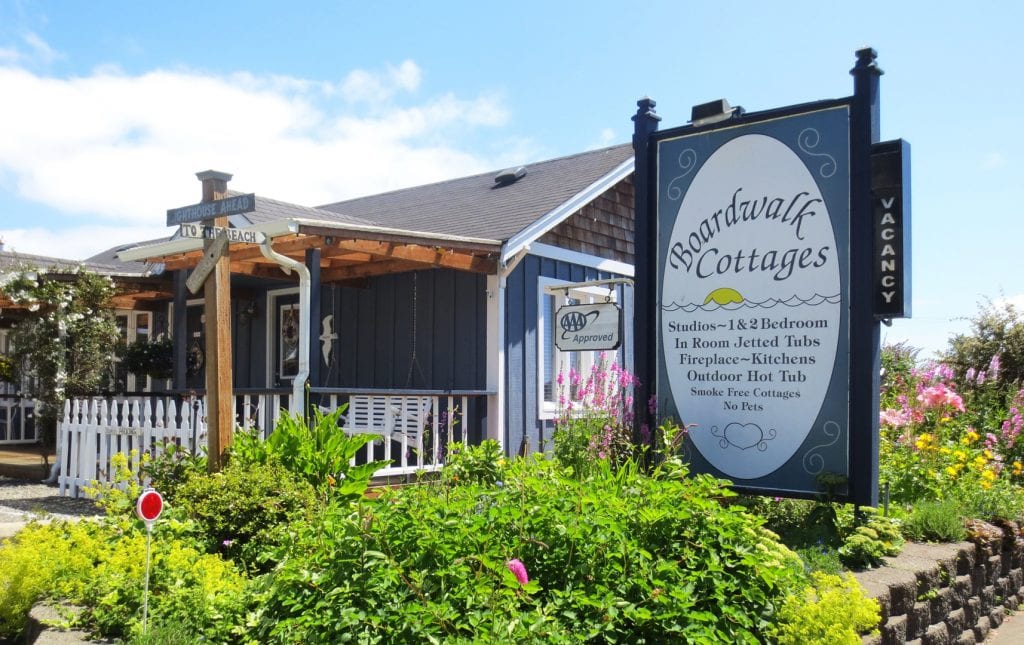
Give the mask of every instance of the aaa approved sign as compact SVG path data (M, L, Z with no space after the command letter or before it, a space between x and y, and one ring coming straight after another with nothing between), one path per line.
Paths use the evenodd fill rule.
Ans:
M563 351L580 351L613 350L619 347L621 340L621 310L614 302L591 304L567 305L558 309L555 319L554 340L556 346Z

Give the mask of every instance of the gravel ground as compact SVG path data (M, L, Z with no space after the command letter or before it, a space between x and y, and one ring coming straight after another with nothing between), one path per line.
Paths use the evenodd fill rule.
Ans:
M73 519L98 515L100 512L91 500L59 496L57 485L49 485L30 480L14 479L0 476L0 523L13 522L24 522L34 518L47 517L62 519Z

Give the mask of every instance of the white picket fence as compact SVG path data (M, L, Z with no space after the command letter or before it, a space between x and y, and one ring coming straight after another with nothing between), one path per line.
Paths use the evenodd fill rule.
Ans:
M180 411L175 399L157 400L154 406L149 398L140 400L77 399L66 401L62 420L58 426L59 494L63 496L84 497L84 487L93 485L97 482L112 483L115 474L112 458L119 453L132 457L131 470L137 474L139 470L141 455L147 452L154 456L162 455L169 442L193 454L206 443L205 406L202 400L183 404Z
M161 456L169 442L193 455L206 447L205 400L201 398L179 404L174 398L157 399L139 397L126 399L79 399L66 401L62 420L58 426L59 495L85 497L84 488L100 483L113 483L115 474L112 458L119 453L132 457L131 471L138 474L142 455ZM365 445L353 463L387 460L392 464L375 472L375 477L405 476L422 470L435 470L443 464L445 447L449 441L466 441L468 396L361 395L330 396L322 410L328 412L347 400L351 405L339 428L341 432L378 435ZM265 438L274 427L282 411L283 395L239 395L235 397L237 428L259 428Z

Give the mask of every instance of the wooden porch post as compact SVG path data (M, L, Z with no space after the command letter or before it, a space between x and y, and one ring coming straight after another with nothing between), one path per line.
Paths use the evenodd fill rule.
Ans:
M230 269L229 248L225 250L204 285L205 343L208 452L208 467L211 472L218 471L224 464L225 451L231 445L233 429L231 332L230 295ZM202 184L202 203L224 199L227 195L227 183L232 178L231 174L210 170L196 173ZM228 227L227 216L204 221L204 225ZM215 241L207 238L204 242L204 252L208 252Z

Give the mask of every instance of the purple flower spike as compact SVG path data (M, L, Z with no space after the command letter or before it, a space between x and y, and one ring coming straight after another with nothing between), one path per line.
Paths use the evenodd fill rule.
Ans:
M529 581L527 571L524 564L518 559L511 559L505 564L514 575L520 584L521 585L526 585Z

